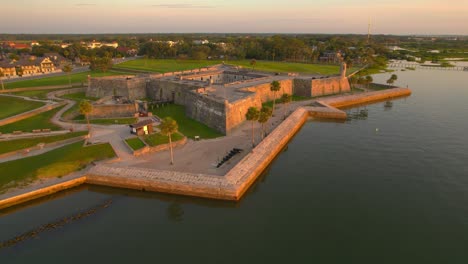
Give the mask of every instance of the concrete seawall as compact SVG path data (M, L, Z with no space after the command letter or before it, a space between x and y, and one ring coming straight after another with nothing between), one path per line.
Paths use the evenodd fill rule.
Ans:
M90 169L86 176L81 178L4 200L0 201L0 209L44 196L85 183L115 187L193 196L216 199L237 201L241 199L244 194L300 129L309 116L329 117L339 119L346 118L346 113L334 107L347 107L359 104L368 103L404 96L411 95L411 90L403 88L394 89L325 99L318 101L322 106L314 106L300 107L295 111L273 131L255 148L224 176L217 176L201 174L130 167L116 167L100 164Z
M68 181L40 189L27 193L19 195L9 198L2 200L0 200L0 210L9 207L13 206L33 200L39 198L46 196L68 189L84 184L86 181L86 177L79 178Z
M371 92L364 93L353 95L330 98L327 98L320 101L334 107L339 108L348 107L356 105L368 103L381 101L399 97L407 96L411 95L411 90L407 88L393 88L393 89Z

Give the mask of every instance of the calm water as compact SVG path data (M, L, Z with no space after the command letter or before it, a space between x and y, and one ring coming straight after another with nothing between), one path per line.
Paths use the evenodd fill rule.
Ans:
M419 70L398 73L400 86L411 86L414 93L411 97L395 101L392 109L384 109L384 103L367 106L369 117L365 120L354 120L346 123L308 122L265 174L240 203L233 203L95 187L84 187L18 208L0 212L0 241L5 241L41 226L68 217L76 217L79 212L95 209L93 214L40 233L36 237L0 250L0 263L96 263L139 263L145 261L153 263L441 263L468 263L468 110L468 72ZM373 78L384 83L388 75Z

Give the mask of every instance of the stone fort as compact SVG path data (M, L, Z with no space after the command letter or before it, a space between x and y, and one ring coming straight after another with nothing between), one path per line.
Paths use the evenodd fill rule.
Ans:
M232 130L246 120L245 115L249 107L256 107L260 109L263 103L274 99L274 94L270 89L271 81L278 81L281 85L281 90L277 92L277 99L284 93L301 96L312 97L342 93L350 91L350 87L346 74L346 66L342 65L340 75L331 76L315 75L281 74L252 71L232 66L221 65L194 70L161 74L155 74L132 76L114 76L94 78L89 79L86 95L92 97L120 97L132 101L143 99L159 102L171 102L185 106L186 115L224 134L229 134ZM113 113L132 115L138 111L136 104L131 103L125 106L109 106L95 108L95 112L90 116L113 116ZM122 107L127 111L120 111Z

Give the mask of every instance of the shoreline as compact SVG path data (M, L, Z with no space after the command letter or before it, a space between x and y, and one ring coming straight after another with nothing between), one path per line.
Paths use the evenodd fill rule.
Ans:
M411 95L411 90L407 88L395 88L391 89L354 95L347 95L316 100L322 106L311 106L299 107L282 122L262 141L248 154L223 176L170 171L132 167L114 167L107 165L99 164L92 168L81 177L18 195L9 197L0 201L0 210L84 184L90 184L146 191L150 191L223 200L239 201L260 175L271 163L292 138L302 127L305 122L310 116L322 118L346 119L346 113L338 109L355 105L364 104Z

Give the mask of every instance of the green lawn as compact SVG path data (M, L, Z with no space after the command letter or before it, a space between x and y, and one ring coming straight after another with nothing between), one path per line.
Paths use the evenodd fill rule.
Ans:
M165 60L159 59L139 59L135 60L129 61L113 66L118 69L130 69L162 73L195 69L223 63L221 60L181 60L169 59ZM275 62L268 61L257 61L255 68L256 70L272 72L291 72L317 74L338 74L340 67L335 65L308 64L304 63ZM251 69L250 60L240 60L238 61L225 61L226 64L241 66ZM355 69L351 69L349 71L351 72Z
M110 144L102 144L83 147L83 140L48 152L40 155L2 163L0 163L0 192L12 187L24 185L39 178L61 177L83 168L91 162L105 159L115 157L115 153Z
M32 98L43 99L47 99L47 94L54 91L61 90L59 89L50 89L46 90L38 90L30 91L14 92L13 94L20 96L30 97Z
M137 123L138 119L136 118L107 118L105 119L92 119L91 118L90 123L94 124L105 125L126 125L133 124ZM85 120L83 115L79 115L74 119L74 122L81 123L86 123L86 120Z
M0 96L0 119L2 119L16 115L25 112L38 108L46 104L45 103L32 101L29 101L19 98L4 96Z
M169 143L169 137L161 134L159 133L154 133L150 135L143 136L144 141L150 146L155 146ZM184 138L184 136L179 133L175 133L171 135L171 138L172 142L176 142Z
M0 154L6 153L27 148L36 146L40 143L50 143L68 139L85 135L89 132L83 131L81 132L76 132L68 133L60 135L52 136L48 136L33 138L20 139L14 140L4 141L0 141Z
M37 115L17 122L2 126L0 126L0 133L10 133L14 131L32 132L32 130L37 129L42 129L61 130L62 128L53 124L50 120L62 107L59 107L54 109Z
M47 77L39 79L31 80L20 81L11 83L5 83L5 89L22 88L42 86L66 85L70 84L67 75L62 75L64 76ZM121 75L122 73L110 71L108 72L91 71L89 72L76 73L71 75L71 83L87 83L87 76L91 74L91 77L98 77L114 75Z
M222 134L211 128L202 123L190 118L185 115L185 107L180 105L171 104L166 106L158 108L153 110L153 114L161 118L170 117L177 121L179 127L179 131L186 136L193 139L196 135L203 139L214 138L223 136Z
M77 115L75 118L78 118L78 120L84 120L84 116L80 115L79 110L79 104L82 100L86 100L95 101L99 98L90 97L86 97L85 92L77 92L79 93L74 93L63 95L62 98L64 98L72 100L76 102L76 104L71 108L64 112L62 116L66 118L72 115L74 116Z
M138 150L146 146L139 137L134 137L136 138L130 138L125 140L130 147L134 150Z

